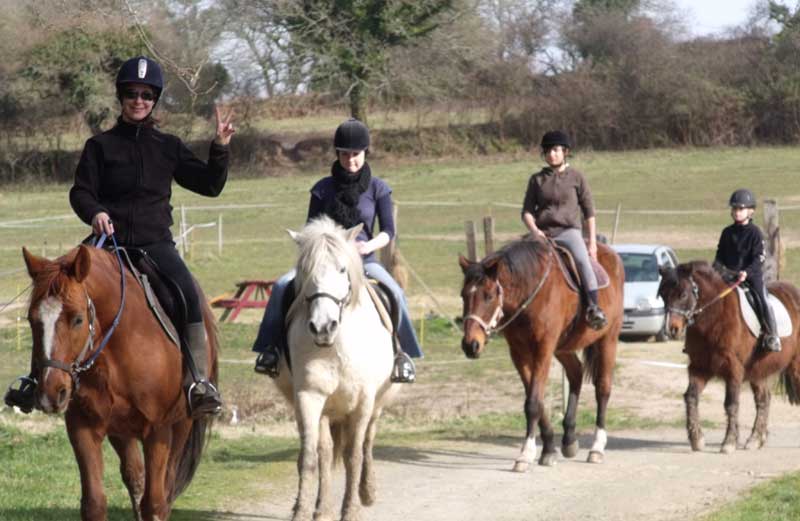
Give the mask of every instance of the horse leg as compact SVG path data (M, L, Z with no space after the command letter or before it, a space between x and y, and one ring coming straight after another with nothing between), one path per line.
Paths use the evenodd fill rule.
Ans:
M516 472L527 472L536 455L535 427L544 413L544 403L543 398L551 356L541 356L539 360L529 351L522 356L513 349L511 354L526 390L526 397L524 408L526 419L526 438L521 451L516 459L512 470ZM543 459L546 450L555 453L553 441L554 433L548 421L539 425L545 429L541 431L544 448L543 453ZM540 346L540 350L545 353L552 353L553 349L546 350L546 346ZM547 463L549 457L543 460Z
M725 454L729 454L735 451L737 447L738 437L738 417L739 401L741 382L737 378L730 377L726 380L725 409L727 420L727 427L726 434L721 447L721 452Z
M66 422L68 434L79 468L81 483L81 521L105 521L107 517L107 503L103 485L103 476L104 466L102 454L102 443L104 436L72 414L67 413Z
M708 378L704 375L693 372L690 366L689 375L689 383L686 391L684 395L684 400L686 408L686 422L687 432L690 442L693 451L702 451L705 446L704 437L699 419L699 397L708 382Z
M557 354L556 357L562 365L565 371L569 384L569 393L567 406L562 424L563 428L562 446L561 450L564 457L569 458L575 457L579 448L579 445L576 433L576 421L577 409L582 383L582 365L578 356L574 353Z
M593 444L591 448L587 459L588 463L602 463L604 459L604 453L607 443L607 432L605 426L608 401L611 393L613 371L616 358L617 334L616 331L613 335L609 334L587 348L596 351L587 357L593 379L597 407L596 420L596 427Z
M113 436L109 436L109 441L117 453L120 459L120 471L124 483L128 491L136 521L142 521L141 506L141 501L144 494L145 482L144 466L137 440L133 438L124 438Z
M143 441L145 468L145 487L142 505L142 516L145 521L165 521L170 513L170 506L165 486L167 470L167 464L172 444L172 426L162 426L160 427L153 427Z
M345 460L346 478L345 491L342 508L342 521L357 521L361 519L361 505L359 493L363 467L363 459L364 443L374 407L374 397L366 397L361 405L348 419L346 431L347 432L344 456Z
M298 470L299 476L298 493L294 507L292 521L302 521L312 519L313 509L314 488L317 486L318 458L317 450L319 442L319 431L322 412L325 399L322 395L308 391L299 391L295 400L295 411L301 443L300 453L298 459Z
M767 427L769 410L771 395L769 388L762 380L758 382L751 382L751 387L754 397L756 408L756 416L751 434L745 445L744 449L749 449L753 448L760 449L766 444L768 433Z
M377 424L379 417L379 413L373 415L369 423L365 437L363 455L363 466L360 486L359 487L359 494L362 504L366 506L370 506L375 503L376 495L376 480L373 462L373 449L377 428Z
M315 521L333 521L335 513L332 498L332 472L334 455L333 450L333 442L330 422L328 416L322 416L320 420L318 448L319 472L319 489L314 517ZM339 425L333 428L341 428Z

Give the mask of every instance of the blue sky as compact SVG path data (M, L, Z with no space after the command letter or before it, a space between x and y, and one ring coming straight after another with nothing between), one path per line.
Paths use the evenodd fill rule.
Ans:
M749 16L756 0L673 0L678 7L686 13L686 18L689 22L689 28L695 36L721 32L727 27L744 23Z

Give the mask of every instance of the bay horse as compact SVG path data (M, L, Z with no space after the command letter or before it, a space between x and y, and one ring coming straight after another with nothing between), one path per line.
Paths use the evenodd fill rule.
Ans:
M190 419L185 393L182 389L182 357L179 348L171 342L150 310L143 290L117 256L106 250L81 245L55 260L35 256L23 247L23 256L33 285L28 314L33 337L32 366L37 368L36 407L46 413L64 413L67 432L79 467L81 483L81 519L85 521L107 520L107 506L103 483L102 442L107 437L120 458L120 470L137 520L168 520L174 500L189 484L199 463L210 419ZM216 384L218 344L213 315L207 304L203 308L209 347L210 379Z
M329 520L335 517L331 492L332 470L336 461L344 458L346 482L340 517L345 521L360 520L361 506L374 504L376 494L373 460L373 443L382 409L399 388L390 382L394 356L392 339L369 296L362 262L354 241L362 225L346 231L327 216L309 222L300 233L289 232L299 248L295 282L297 296L287 314L289 357L281 357L281 368L276 383L288 400L293 403L301 444L298 462L299 480L293 520Z
M727 430L721 446L721 453L733 453L738 447L738 411L741 386L745 381L750 383L756 406L756 416L751 434L745 445L746 449L763 447L768 437L767 425L771 394L769 382L772 375L779 374L791 405L800 404L800 352L798 348L800 316L800 293L796 287L786 282L775 282L768 285L769 292L775 295L786 307L792 322L791 334L781 339L782 348L780 352L768 352L758 347L758 340L750 331L741 316L738 292L732 292L724 279L706 261L694 261L680 265L673 269L661 269L662 280L658 290L667 310L667 332L673 339L685 335L685 351L689 357L687 390L684 395L687 431L692 450L699 451L706 447L699 419L699 397L710 378L719 377L725 381L725 399L724 406L727 419Z
M468 358L478 359L492 332L502 331L510 350L510 356L522 381L525 392L526 439L513 466L513 471L526 472L536 456L535 425L539 425L543 446L539 464L549 466L556 463L554 433L544 399L551 363L554 356L563 366L569 383L569 398L563 421L562 454L570 459L577 454L576 417L583 373L594 382L597 407L594 441L588 457L588 462L599 463L603 462L607 436L605 426L607 405L612 385L612 374L615 363L618 335L622 324L624 271L621 260L611 248L598 243L598 260L609 276L609 285L599 291L599 303L609 321L602 330L593 330L585 323L581 296L569 287L566 276L557 266L556 251L549 242L527 237L510 243L478 262L472 262L460 255L459 262L464 275L462 292L464 334L462 340L462 349ZM584 364L576 353L584 349Z

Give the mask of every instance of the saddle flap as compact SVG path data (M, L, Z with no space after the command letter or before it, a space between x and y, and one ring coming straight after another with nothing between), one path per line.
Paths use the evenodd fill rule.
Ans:
M581 286L580 275L571 252L566 248L554 243L552 245L557 253L558 264L570 289L574 292L578 292ZM610 279L604 267L594 259L590 257L590 262L598 283L598 289L602 289L608 287L610 283Z
M394 336L397 330L399 322L399 306L395 299L394 295L390 289L378 281L370 278L367 288L369 294L385 328Z
M749 292L738 287L736 288L739 298L741 316L747 325L752 334L757 338L761 333L761 327L759 319L754 309ZM792 335L792 325L790 316L782 301L772 294L768 292L768 304L772 308L776 323L778 336L782 338Z

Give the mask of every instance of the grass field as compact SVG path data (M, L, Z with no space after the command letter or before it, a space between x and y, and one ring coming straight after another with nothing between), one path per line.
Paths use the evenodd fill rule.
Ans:
M800 162L800 151L790 148L642 150L622 153L581 153L571 162L588 175L598 210L623 209L616 242L660 242L674 246L681 260L711 257L720 231L730 220L725 203L731 190L750 186L760 198L775 198L781 208L781 230L788 248L784 278L800 283L800 262L794 240L800 231L800 185L792 168ZM416 274L430 287L447 316L459 315L461 274L455 260L465 250L464 221L494 215L498 236L505 241L523 232L518 212L528 178L541 162L534 156L481 157L416 163L382 158L379 151L370 159L374 172L392 185L399 212L399 247ZM323 173L237 181L235 172L221 197L210 201L176 187L173 201L176 207L260 205L264 207L189 210L190 224L216 222L222 213L224 242L222 255L217 252L217 228L197 229L188 263L210 296L232 291L237 280L275 277L286 271L294 260L294 247L283 229L300 227L304 221L309 187ZM7 469L0 477L0 518L12 520L74 518L79 490L75 465L62 429L43 419L21 425L9 411L0 414L0 457ZM89 230L73 216L66 197L67 185L8 190L0 194L0 301L8 302L29 284L20 253L21 246L52 257L74 246ZM226 508L209 500L207 491L220 486L231 488L218 497L247 498L255 475L261 480L274 473L279 483L293 480L296 442L293 438L254 435L213 444L195 483L179 502L175 519L202 519L207 512ZM263 391L263 379L251 371L249 351L257 327L252 323L226 324L221 327L224 386L226 397L253 426L287 419L289 413L276 397ZM493 414L469 409L469 403L449 416L436 416L420 406L405 405L388 413L382 441L413 444L419 435L429 438L444 430L465 436L489 432L508 432L519 435L523 420L519 414ZM440 318L425 321L426 362L419 377L444 385L464 378L489 383L512 369L502 349L479 364L448 364L463 357L457 348L458 338ZM29 342L23 311L12 307L0 314L6 327L0 329L0 350L6 362L0 367L0 384L27 370ZM115 472L117 464L108 450L108 484L112 519L127 519L127 501ZM434 303L414 277L408 291L417 320L434 309ZM656 426L619 410L609 416L628 428ZM611 236L613 213L598 213L599 232ZM671 214L637 213L649 210L685 211ZM791 487L780 480L772 494ZM42 475L54 476L44 488L40 482ZM757 518L715 517L714 521ZM18 316L22 316L22 328L14 328ZM591 416L582 418L583 426L590 425Z

